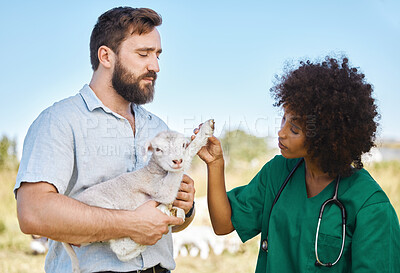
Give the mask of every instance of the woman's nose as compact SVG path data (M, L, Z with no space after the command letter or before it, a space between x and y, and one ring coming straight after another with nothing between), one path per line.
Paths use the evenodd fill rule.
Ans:
M284 127L281 127L279 131L278 132L278 137L281 138L285 138L286 137L286 133L285 132Z

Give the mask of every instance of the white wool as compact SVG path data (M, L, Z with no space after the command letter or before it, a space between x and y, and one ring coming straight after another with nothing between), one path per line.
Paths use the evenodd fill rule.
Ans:
M151 199L161 203L159 207L165 214L170 214L169 207L176 198L182 179L185 170L189 169L192 159L203 146L207 144L208 138L213 135L214 124L214 120L208 120L203 125L194 140L189 144L182 134L176 132L170 131L161 132L147 144L147 149L152 151L152 155L147 165L141 169L128 173L123 174L115 178L96 185L87 189L77 196L76 199L88 205L112 209L118 209L133 210L147 201ZM129 238L121 238L123 239L110 240L110 246L113 251L121 261L127 261L137 256L144 251L146 247L138 244ZM73 273L79 273L79 263L76 254L70 244L63 243L64 247L71 258ZM185 215L184 211L179 208L175 208L177 211L177 216L184 219Z

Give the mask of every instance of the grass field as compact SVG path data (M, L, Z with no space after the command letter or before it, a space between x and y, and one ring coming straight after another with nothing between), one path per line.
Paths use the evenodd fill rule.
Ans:
M15 182L16 172L10 171L1 171L0 177L0 272L9 273L32 273L43 272L44 260L44 255L33 255L29 249L30 236L25 235L20 232L16 216L16 204L12 190ZM220 257L212 254L205 261L198 257L178 257L175 273L201 273L210 272L219 273L254 272L257 255L258 241L257 238L246 243L240 252L233 254L225 251ZM374 178L378 181L389 197L399 216L400 210L400 162L397 161L376 163L366 166ZM256 166L248 166L233 172L227 173L228 189L242 184L249 180L257 171L260 167L260 163ZM196 182L197 197L203 196L206 192L205 179L205 169L203 165L199 164L190 174Z

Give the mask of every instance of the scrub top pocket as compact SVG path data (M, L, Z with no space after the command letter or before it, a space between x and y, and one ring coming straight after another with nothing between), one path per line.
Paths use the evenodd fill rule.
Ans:
M310 253L309 258L307 264L307 273L321 272L336 272L344 273L350 271L345 271L347 266L349 270L350 256L350 250L351 238L346 236L345 244L342 255L338 263L331 267L319 266L315 265L316 259L315 253L315 249L314 240L310 247ZM320 233L318 240L318 252L319 260L324 263L332 262L336 261L341 249L342 239L338 237L322 233Z

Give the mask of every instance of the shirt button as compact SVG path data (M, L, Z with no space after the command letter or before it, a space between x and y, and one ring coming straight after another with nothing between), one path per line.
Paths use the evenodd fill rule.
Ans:
M267 240L263 240L261 246L262 250L267 251L268 249L268 244Z

